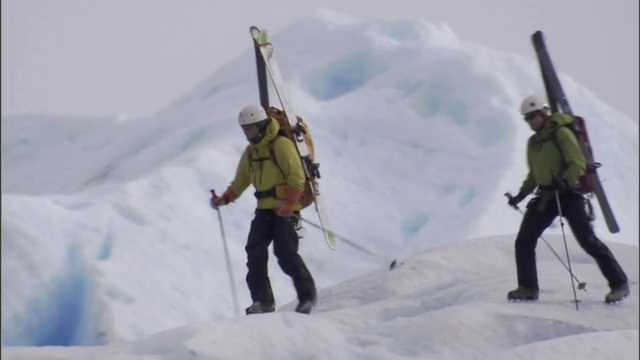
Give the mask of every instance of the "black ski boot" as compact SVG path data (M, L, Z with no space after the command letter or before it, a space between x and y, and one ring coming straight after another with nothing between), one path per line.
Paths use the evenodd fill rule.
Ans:
M295 310L296 312L306 314L310 314L316 304L317 300L317 294L315 289L315 285L313 283L311 288L307 295L303 297L299 297L299 302Z
M625 284L612 288L610 292L605 296L605 302L608 303L615 303L621 301L621 300L629 295L629 288L628 284L625 283Z
M265 313L267 313L275 311L275 307L274 303L264 303L256 301L250 306L245 310L246 315Z
M313 309L315 306L315 302L311 300L300 301L295 310L295 311L299 313L306 314L310 314Z
M513 301L534 301L538 299L539 292L537 290L533 290L520 286L514 290L508 292L507 296L508 300Z

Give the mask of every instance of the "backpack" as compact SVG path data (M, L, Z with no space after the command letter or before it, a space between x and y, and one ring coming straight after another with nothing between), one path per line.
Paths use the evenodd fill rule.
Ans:
M588 133L587 132L584 119L579 116L573 116L573 122L562 126L568 128L573 132L576 137L587 162L586 172L579 178L580 191L585 194L591 193L596 190L590 174L594 173L602 165L599 163L594 161L593 151L589 141ZM550 135L554 144L560 151L562 154L562 150L557 141L556 132L560 127L559 127ZM564 153L563 155L563 162L564 160Z
M315 155L312 137L307 124L301 116L297 116L297 124L292 127L283 110L274 107L270 107L266 110L268 116L278 121L280 129L277 136L283 136L288 138L296 144L296 137L302 136L309 152L309 156L301 159L302 164L305 171L305 183L300 200L301 208L304 209L314 202L316 195L313 189L318 189L314 179L319 179L320 175L318 170L319 164L315 162ZM276 165L282 171L276 158L274 149L275 143L275 139L268 144L270 155Z

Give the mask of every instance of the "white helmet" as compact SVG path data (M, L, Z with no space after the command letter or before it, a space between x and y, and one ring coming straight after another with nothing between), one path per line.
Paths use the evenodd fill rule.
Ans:
M268 119L267 115L263 107L259 105L250 105L245 107L240 111L238 119L240 125L248 125L255 124Z
M540 111L549 112L550 108L546 100L543 98L536 95L532 95L525 98L522 102L520 108L521 115L525 115L534 111Z

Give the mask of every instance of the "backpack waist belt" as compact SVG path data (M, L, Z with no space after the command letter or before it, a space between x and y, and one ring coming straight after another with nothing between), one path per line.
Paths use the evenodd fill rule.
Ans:
M254 197L255 195L256 199L261 199L269 197L272 197L277 198L277 195L275 187L273 188L268 190L262 191L258 191L254 192Z

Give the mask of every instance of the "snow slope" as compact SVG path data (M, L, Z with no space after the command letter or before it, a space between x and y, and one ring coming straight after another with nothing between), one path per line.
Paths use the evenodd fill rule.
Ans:
M217 215L208 207L209 188L224 189L234 174L238 157L246 143L236 123L237 110L258 100L253 52L247 32L247 51L150 119L95 118L62 118L39 113L2 117L2 346L78 346L110 344L141 339L159 332L198 322L208 329L252 320L235 318ZM340 241L338 252L328 250L319 232L308 226L300 251L322 290L387 267L392 259L402 259L470 239L504 234L506 258L488 259L509 279L494 287L500 298L514 285L511 243L521 216L505 205L504 191L516 192L525 174L524 145L530 132L517 113L520 98L543 90L535 59L525 58L462 41L446 27L414 19L362 21L322 10L273 35L276 53L296 108L312 127L329 217L327 221L332 230L379 255L372 257ZM619 235L608 234L600 216L594 225L602 239L629 246L618 252L638 254L638 124L620 114L564 75L561 79L574 111L587 119L596 157L603 165L600 174L621 227ZM221 210L232 263L233 280L243 309L250 302L244 281L244 245L255 202L248 190L238 202ZM272 260L269 268L278 306L289 303L296 297L289 280ZM438 291L463 296L442 284ZM316 222L312 209L302 215ZM637 329L637 325L626 323L619 329ZM483 314L475 304L470 316ZM548 233L557 237L560 228L551 228ZM599 302L604 289L592 294ZM548 38L551 55L556 44ZM577 344L589 339L578 335ZM410 287L406 291L427 291Z

